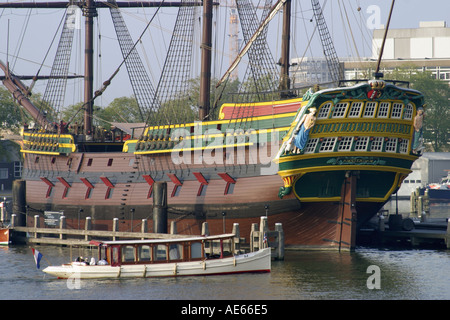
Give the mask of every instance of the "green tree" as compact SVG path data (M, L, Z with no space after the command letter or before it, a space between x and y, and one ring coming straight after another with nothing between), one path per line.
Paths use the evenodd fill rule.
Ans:
M26 122L30 120L28 116L21 107L17 105L9 91L3 87L0 87L0 127L3 129L7 129L11 130L16 131Z
M420 91L425 97L425 124L424 137L425 141L431 144L432 150L436 152L447 150L449 146L450 120L450 103L449 99L450 95L450 86L445 82L437 79L428 71L417 71L417 68L411 67L396 68L391 74L384 75L386 79L404 80L410 82L411 88Z

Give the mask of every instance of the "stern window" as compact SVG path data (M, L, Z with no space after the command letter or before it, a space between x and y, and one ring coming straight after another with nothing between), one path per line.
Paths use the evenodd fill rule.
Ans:
M317 116L318 119L327 119L331 108L331 103L325 103L320 109Z
M348 103L337 103L333 111L332 117L335 118L341 118L345 117L346 112L348 105Z
M363 103L361 102L353 102L350 109L348 117L353 118L357 118L360 116L362 109Z
M377 104L376 102L367 102L365 108L364 112L363 117L374 117L375 112Z

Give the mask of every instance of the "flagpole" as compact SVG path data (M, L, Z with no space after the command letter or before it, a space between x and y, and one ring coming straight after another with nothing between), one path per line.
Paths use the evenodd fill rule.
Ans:
M41 258L42 258L47 262L48 266L51 266L52 265L46 257L39 251L31 247L30 248L32 251L34 256L35 254L33 253L36 251L40 254ZM35 261L37 265L38 261L36 261L36 257L35 255L35 260Z

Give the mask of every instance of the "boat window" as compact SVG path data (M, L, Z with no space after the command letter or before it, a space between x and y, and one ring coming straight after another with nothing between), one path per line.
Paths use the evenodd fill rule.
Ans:
M367 137L360 137L356 140L355 145L355 151L366 151L367 149L369 138Z
M193 242L195 243L191 243L190 253L191 257L191 259L197 259L202 257L202 246L200 242Z
M313 139L309 139L306 146L304 150L304 153L314 153L316 149L317 145L319 141L318 137Z
M397 146L397 138L390 138L386 140L385 149L386 152L396 152Z
M406 120L411 120L412 118L413 111L413 107L411 103L410 103L406 105L404 111L403 118Z
M117 265L119 262L119 247L115 247L117 246L111 248L112 257L111 262L112 265Z
M348 105L348 103L339 103L334 107L332 117L335 118L341 118L345 117L346 112Z
M375 111L377 104L377 102L367 102L365 107L363 117L374 117Z
M163 244L159 244L161 245L156 245L154 248L154 260L156 261L160 261L167 260L167 246Z
M320 107L317 117L317 119L327 119L332 105L331 103L327 103Z
M360 116L363 104L362 102L353 102L350 109L348 116L348 117L353 118L357 118Z
M122 262L131 262L135 261L135 253L134 246L129 245L127 246L123 246L122 249Z
M139 261L151 261L151 247L148 245L143 245L138 247L138 255Z
M371 151L382 151L383 139L382 137L374 137L371 144Z
M331 152L334 150L335 144L337 139L335 138L323 138L321 145L319 149L319 152Z
M183 245L179 244L171 244L169 247L169 260L180 260L184 257L182 256L183 250Z
M350 151L353 141L353 137L342 137L340 141L339 142L338 151Z
M381 118L387 118L389 114L389 110L390 104L391 103L385 102L380 103L380 104L377 116Z
M393 105L391 117L393 118L400 119L402 114L403 104L401 103L394 103Z
M409 141L408 139L403 139L399 144L399 152L402 153L407 153L408 149Z

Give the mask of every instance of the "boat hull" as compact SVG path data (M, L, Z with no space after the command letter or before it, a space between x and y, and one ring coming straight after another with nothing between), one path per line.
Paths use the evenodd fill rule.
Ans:
M188 168L181 167L177 170L166 167L171 165L168 157L139 158L139 165L129 166L135 159L134 155L109 153L105 154L87 153L83 156L72 154L72 167L65 171L68 158L63 156L53 157L40 156L38 163L35 155L27 154L26 199L27 205L34 210L64 212L67 228L85 228L86 217L91 217L92 229L99 230L112 230L114 217L119 219L119 231L141 231L143 218L148 225L146 230L153 231L153 205L152 186L141 177L149 174L159 180L166 180L167 186L168 222L176 221L177 233L186 235L201 234L203 222L208 222L211 235L231 231L234 223L239 223L240 236L249 242L252 224L259 223L261 216L267 216L269 227L272 231L276 223L282 223L286 247L311 248L340 248L342 217L340 210L340 192L324 197L299 199L301 190L295 190L280 197L279 193L284 181L278 174L261 175L261 165L247 165L233 166L230 175L236 180L231 189L227 181L219 177L220 169L227 173L227 168L201 165L201 169L208 182L199 193L201 184L195 177L193 173L200 169L193 165ZM383 198L369 199L356 197L355 203L356 213L355 222L357 228L365 223L379 211L389 195ZM109 188L101 179L105 177L114 182L113 189L106 198ZM344 172L341 180L330 174L334 178L335 190L340 188L344 178ZM167 177L171 173L175 174L183 184L181 186ZM38 172L55 177L49 187L49 180L42 179ZM91 182L93 187L90 191L82 179L86 179ZM113 167L107 168L108 159L114 159ZM32 224L33 217L29 215L28 225ZM41 169L52 168L51 174ZM70 189L62 182L69 181ZM90 158L93 166L86 166ZM149 165L153 159L153 167ZM395 180L390 184L398 184ZM300 178L297 183L301 184Z
M44 269L43 272L64 279L71 278L88 279L111 278L136 278L159 277L192 276L223 275L227 274L242 273L271 272L271 248L265 248L258 251L226 258L198 261L171 263L140 264L130 265L112 266L108 265L104 266L98 265L89 266L70 264L59 266L50 266Z
M10 232L9 228L0 228L0 245L9 245L10 243Z
M421 191L422 196L425 192L426 189L428 193L428 197L430 201L450 201L450 189L443 189L423 188Z

